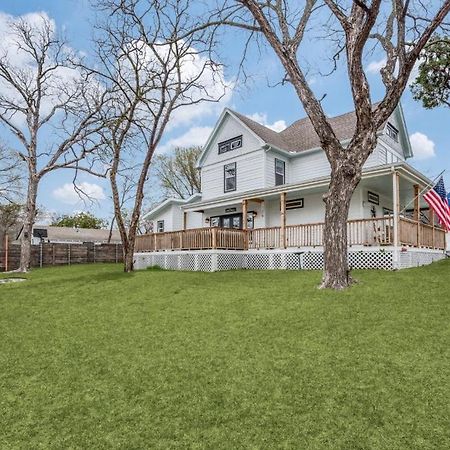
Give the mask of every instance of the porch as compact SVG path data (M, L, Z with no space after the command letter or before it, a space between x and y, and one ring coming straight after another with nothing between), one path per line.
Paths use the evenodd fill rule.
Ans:
M221 198L208 199L188 205L184 210L181 230L155 233L138 236L136 244L136 252L220 250L246 251L288 249L295 251L320 250L323 245L325 206L322 198L330 182L328 177L297 185L282 185L267 189L235 194ZM349 249L391 247L398 249L405 247L443 251L446 247L445 231L438 225L437 219L424 200L422 194L431 182L404 162L365 171L361 181L351 200L347 229ZM202 217L197 228L187 228L189 213Z
M209 227L160 233L154 233L138 236L136 243L136 252L207 250L259 250L296 248L300 249L317 248L323 246L323 236L324 222L316 223L279 226L263 228L247 229L240 229L213 227ZM399 246L440 250L445 250L445 231L435 224L426 224L419 220L401 217L397 220L392 216L363 219L349 220L347 225L348 241L349 247L364 247Z

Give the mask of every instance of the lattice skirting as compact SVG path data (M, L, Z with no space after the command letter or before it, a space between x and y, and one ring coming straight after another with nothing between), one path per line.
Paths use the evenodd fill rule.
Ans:
M248 251L214 251L175 252L159 252L139 253L135 255L135 269L144 269L148 267L157 266L165 269L174 270L201 271L210 272L226 270L246 269L267 270L314 270L323 269L323 252L319 250L294 252L290 251L260 251L256 252ZM352 269L378 269L389 270L413 267L429 264L445 257L444 253L439 251L416 249L410 249L396 250L389 247L381 249L362 249L349 251L349 264Z

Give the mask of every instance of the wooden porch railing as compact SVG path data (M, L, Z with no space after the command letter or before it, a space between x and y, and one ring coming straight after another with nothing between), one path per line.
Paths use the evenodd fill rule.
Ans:
M399 240L401 245L426 248L439 249L445 249L445 232L442 228L422 223L421 222L406 218L400 218Z
M274 227L244 230L218 228L212 227L162 233L156 233L138 236L136 243L136 252L172 250L228 249L233 250L258 249L269 249L293 247L315 247L323 245L323 223L286 225L284 237L280 227ZM347 229L348 237L349 246L360 245L392 245L394 241L394 222L392 217L385 217L381 218L361 219L348 221ZM399 219L399 243L403 245L441 249L445 249L445 233L442 229L404 218Z
M213 249L225 249L242 250L246 248L246 233L242 230L236 229L214 228L199 228L179 231L160 233L155 233L137 236L136 241L136 252L168 250L190 250Z

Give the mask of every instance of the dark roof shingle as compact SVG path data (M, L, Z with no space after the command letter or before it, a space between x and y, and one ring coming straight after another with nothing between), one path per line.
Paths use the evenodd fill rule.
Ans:
M266 143L275 147L292 152L300 152L311 149L321 147L319 138L309 118L307 117L296 121L281 132L277 132L270 129L239 113L232 111L236 116ZM328 119L335 133L337 138L341 141L351 138L354 133L356 125L356 116L354 111Z

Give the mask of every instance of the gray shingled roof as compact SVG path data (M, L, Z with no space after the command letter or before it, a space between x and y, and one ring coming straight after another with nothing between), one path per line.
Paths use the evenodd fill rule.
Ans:
M311 122L308 117L298 120L279 133L272 130L239 113L232 111L240 120L266 143L275 147L292 152L301 152L310 149L317 148L321 146L319 138L315 131ZM341 141L348 139L352 137L356 126L356 116L354 111L353 111L329 119L337 138Z
M60 227L41 225L35 225L35 229L47 229L48 236L45 240L52 242L95 242L100 243L107 242L109 235L109 230L105 229L86 229L82 228ZM113 243L121 243L121 238L118 230L113 230L111 241Z

